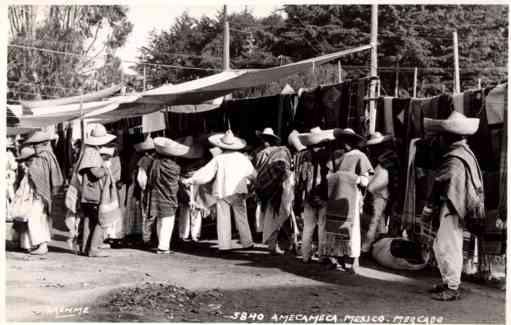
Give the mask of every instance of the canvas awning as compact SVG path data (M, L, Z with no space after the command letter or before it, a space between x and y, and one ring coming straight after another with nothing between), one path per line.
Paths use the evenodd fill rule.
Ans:
M27 101L21 101L21 105L25 108L32 109L38 108L57 107L65 105L84 103L97 101L106 98L111 97L121 89L121 86L117 85L109 88L98 91L85 94L81 96L75 96L56 99L47 100Z
M8 127L38 128L57 124L59 123L76 119L83 115L85 116L90 113L99 111L104 112L112 111L119 107L123 103L124 103L136 100L139 96L122 96L118 97L115 97L108 100L84 103L82 104L74 104L51 107L45 107L45 110L41 113L30 115L18 115L8 121Z
M136 103L157 103L171 105L198 104L208 100L226 95L234 91L234 90L258 86L265 83L278 80L297 73L309 71L313 65L320 65L339 58L346 55L370 49L372 45L367 45L355 48L296 62L281 66L264 69L254 70L237 70L225 71L208 77L173 85L166 85L144 92Z

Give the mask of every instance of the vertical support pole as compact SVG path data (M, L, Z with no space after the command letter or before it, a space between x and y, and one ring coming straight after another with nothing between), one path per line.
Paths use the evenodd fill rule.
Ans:
M143 67L143 91L146 91L146 71L145 58L145 54L143 57L144 62Z
M455 79L454 88L454 93L460 93L460 78L459 63L458 42L458 36L457 31L453 31L453 38L454 58L454 81Z
M481 78L478 78L478 89L482 89L482 82Z
M341 62L339 59L338 64L338 82L341 83L342 83L342 69Z
M372 46L371 51L371 66L370 73L371 77L377 77L377 44L378 22L378 5L374 4L371 7L371 35L370 42ZM376 102L373 100L369 100L369 132L370 134L375 132L376 123ZM376 89L377 85L376 80L372 80L370 88L370 97L374 98L376 94Z
M224 40L223 59L223 63L224 71L229 71L230 69L230 48L229 50L230 40L229 25L228 18L227 5L224 5Z
M416 98L417 96L417 83L418 69L416 66L414 69L413 86L413 98Z
M85 128L85 122L83 116L83 89L80 89L80 118L81 138L81 151L82 153L85 147L85 139L86 135Z
M395 92L394 97L399 97L399 62L400 61L396 62L395 80Z

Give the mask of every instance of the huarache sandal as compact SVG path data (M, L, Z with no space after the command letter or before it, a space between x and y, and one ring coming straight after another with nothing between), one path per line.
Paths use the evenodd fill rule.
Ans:
M174 252L170 250L162 250L158 249L156 252L156 254L163 254L167 255L175 253Z
M429 293L439 293L446 290L448 287L447 285L442 283L443 284L437 284L433 286L433 287L428 290Z
M442 301L450 301L459 300L461 297L459 290L454 290L448 288L443 291L438 293L434 293L432 296L432 299Z

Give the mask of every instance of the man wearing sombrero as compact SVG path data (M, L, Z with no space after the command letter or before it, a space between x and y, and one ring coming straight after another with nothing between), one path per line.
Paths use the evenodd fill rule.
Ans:
M477 159L467 144L466 138L476 132L479 126L479 119L466 117L462 114L455 111L445 120L440 120L424 118L424 129L427 134L439 136L443 144L440 149L445 153L435 174L434 184L432 194L422 213L422 223L427 225L428 219L436 234L432 246L443 283L434 286L430 291L433 299L444 301L456 300L460 298L459 288L463 264L463 229L465 225L472 232L479 233L484 227L485 218L484 201L484 193L482 175Z
M198 170L188 179L183 181L184 184L206 184L212 182L212 195L216 198L218 244L219 250L223 251L231 249L231 215L230 210L233 209L236 225L240 235L241 245L245 248L253 247L253 241L247 217L247 213L245 197L248 192L248 182L254 180L257 174L250 160L244 155L238 151L246 147L246 141L235 136L231 130L227 130L227 132L213 135L208 138L209 142L215 146L219 147L224 151L216 156L204 166Z
M327 164L330 157L330 151L323 146L335 140L333 129L327 130L322 130L318 127L314 127L308 132L300 133L296 130L292 131L288 138L289 145L297 151L294 161L295 173L295 187L294 208L297 214L303 211L303 230L301 247L302 259L304 263L310 263L313 253L312 245L313 237L316 226L318 230L318 251L321 255L325 242L326 208L328 201L328 189L327 176L329 172ZM325 261L329 260L320 256L320 260Z
M284 146L279 146L280 142L280 138L274 134L273 129L269 128L265 128L262 132L255 132L263 143L264 149L259 152L256 157L255 164L257 172L257 179L255 183L255 191L259 200L261 220L258 222L262 224L263 236L263 243L266 243L273 254L279 254L283 253L277 242L278 236L281 229L286 236L289 242L286 248L289 249L295 244L291 228L285 224L291 215L294 192L294 179L291 169L292 158L289 149Z
M72 178L66 196L66 207L75 214L80 209L83 216L82 253L90 257L105 257L109 256L101 248L105 233L109 229L122 218L119 201L119 196L116 185L116 180L112 172L112 164L109 158L113 155L114 148L105 148L105 146L114 140L116 136L108 133L105 127L100 124L93 124L90 132L84 141L85 147Z
M64 180L61 169L51 146L50 141L55 140L56 136L47 131L38 130L33 133L23 142L23 146L33 146L35 153L28 169L31 179L34 184L34 190L36 194L40 196L44 205L47 214L50 218L50 226L51 222L52 205L54 202L54 197L63 186ZM32 253L45 254L48 246L42 245Z
M190 147L168 138L162 137L158 137L153 140L156 153L149 168L146 191L149 205L148 219L152 220L156 220L156 230L158 241L158 245L156 249L156 254L173 254L170 248L178 204L178 197L179 183L181 168L177 161L177 157L183 157L190 151ZM145 237L146 240L151 237Z
M386 229L387 219L389 222L389 232L394 235L398 235L400 227L400 221L397 217L396 208L398 201L398 196L400 180L400 166L399 157L395 150L394 141L394 137L390 135L384 135L379 132L374 132L367 141L366 145L372 165L376 166L374 174L367 187L367 195L365 199L363 217L361 221L362 233L362 252L367 253L370 251L371 245L377 238L379 234L383 233Z

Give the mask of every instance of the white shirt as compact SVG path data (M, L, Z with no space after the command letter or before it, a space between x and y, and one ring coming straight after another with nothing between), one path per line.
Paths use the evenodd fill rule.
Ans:
M190 179L192 184L206 184L213 180L212 189L212 195L217 198L220 199L236 194L243 194L248 192L247 186L249 179L253 179L257 176L257 172L248 157L238 152L227 152L219 155L215 157L203 167L196 171Z

